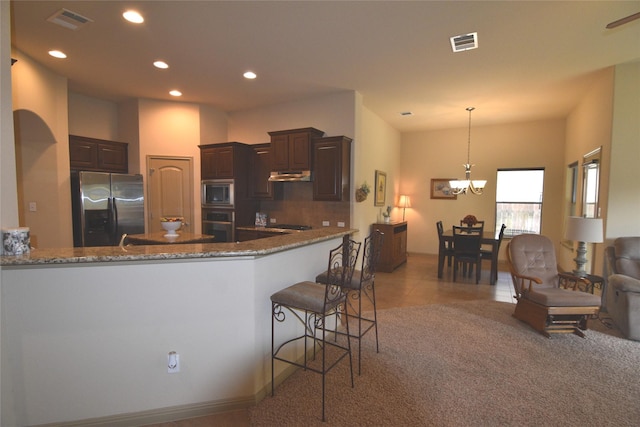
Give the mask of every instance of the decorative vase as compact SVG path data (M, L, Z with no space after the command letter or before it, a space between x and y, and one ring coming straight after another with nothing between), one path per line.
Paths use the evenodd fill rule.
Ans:
M390 218L389 216L385 216L384 218L384 222L385 224L389 224L390 222Z

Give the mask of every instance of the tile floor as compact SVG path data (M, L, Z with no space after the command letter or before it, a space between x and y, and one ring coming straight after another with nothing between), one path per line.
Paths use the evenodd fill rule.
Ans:
M489 300L515 302L511 280L505 265L501 265L496 286L489 286L489 262L483 263L483 269L480 283L476 286L474 278L459 278L457 283L452 282L452 269L445 267L443 279L437 279L437 255L409 254L407 263L399 267L392 273L376 273L376 297L378 310L392 308L431 304L443 304L448 302L466 300ZM248 410L238 410L219 414L153 425L148 427L240 427L249 426Z

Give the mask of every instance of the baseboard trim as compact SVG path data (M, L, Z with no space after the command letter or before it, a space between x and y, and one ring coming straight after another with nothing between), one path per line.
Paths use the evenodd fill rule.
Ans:
M249 397L231 400L206 402L195 404L182 405L155 409L153 410L102 417L81 420L69 422L59 422L48 424L41 424L33 427L101 427L105 426L114 427L133 427L174 421L184 419L210 415L242 409L246 409L256 404L256 396Z

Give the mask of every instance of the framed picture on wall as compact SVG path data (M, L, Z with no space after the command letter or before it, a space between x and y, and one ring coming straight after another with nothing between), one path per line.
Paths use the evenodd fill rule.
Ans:
M452 179L435 178L437 179L431 179L431 199L447 199L456 200L458 196L452 192L449 182Z
M384 206L385 202L386 192L386 173L381 171L375 170L375 191L374 206Z

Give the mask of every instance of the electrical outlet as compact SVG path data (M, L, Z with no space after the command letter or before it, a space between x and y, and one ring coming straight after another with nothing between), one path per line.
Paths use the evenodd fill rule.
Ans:
M322 227L323 225L325 227L330 226L330 222L328 221L322 221Z
M270 218L270 222L271 224L275 224L277 221L277 219L275 218Z
M29 202L29 211L32 212L36 212L37 210L37 206L36 202Z
M170 373L176 373L180 372L180 364L179 355L176 351L172 351L168 353L167 360L167 372Z
M337 226L340 227L344 228L345 226L345 222L339 221L338 223L337 221Z

